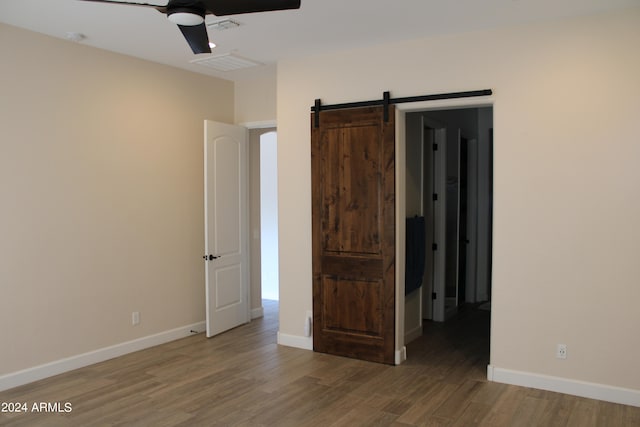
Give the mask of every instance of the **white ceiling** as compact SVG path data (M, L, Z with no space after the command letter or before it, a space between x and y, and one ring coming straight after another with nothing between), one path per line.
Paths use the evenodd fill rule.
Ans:
M220 18L208 14L205 22L210 23L229 18L241 23L240 27L223 31L209 30L209 39L217 44L212 54L194 55L176 26L168 21L164 15L152 8L92 3L78 0L0 0L0 22L65 39L67 31L85 34L83 44L231 80L238 80L251 76L265 67L256 67L245 70L221 72L190 63L195 58L231 53L271 66L281 59L299 57L326 52L436 35L485 29L601 12L608 10L638 5L640 0L357 0L302 0L301 10L284 11L239 15ZM139 0L151 4L166 5L166 0Z

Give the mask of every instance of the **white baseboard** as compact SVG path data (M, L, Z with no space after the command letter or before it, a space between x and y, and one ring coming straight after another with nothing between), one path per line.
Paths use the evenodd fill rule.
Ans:
M0 391L6 390L90 365L148 348L186 337L205 330L205 322L201 322L189 325L152 335L93 351L55 361L45 364L0 376Z
M423 329L421 325L420 325L405 333L404 343L407 344L420 337L423 335Z
M281 345L303 349L309 350L313 350L313 337L298 336L286 334L279 332L277 334L277 344Z
M260 318L264 316L264 309L261 305L261 307L253 309L251 309L251 317L252 321L254 319Z
M530 373L499 368L489 365L487 369L487 380L503 383L545 390L599 400L640 407L640 390L636 390L601 384L568 379L564 378Z
M396 350L395 353L395 365L399 365L405 361L406 361L407 357L407 355L406 346L403 346L400 350Z

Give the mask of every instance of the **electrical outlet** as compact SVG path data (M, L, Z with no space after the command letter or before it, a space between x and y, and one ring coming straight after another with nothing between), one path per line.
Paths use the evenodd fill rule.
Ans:
M566 359L567 357L567 345L565 344L558 344L557 346L556 357L559 359Z
M136 311L134 312L132 312L132 325L134 326L139 324L140 322L140 313Z

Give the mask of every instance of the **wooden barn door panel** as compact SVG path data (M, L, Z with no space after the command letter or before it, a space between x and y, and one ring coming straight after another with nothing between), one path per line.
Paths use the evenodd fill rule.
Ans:
M355 109L320 112L320 127L315 128L312 113L312 195L314 350L327 353L390 364L394 364L395 328L395 148L393 110L389 114L390 120L384 123L382 106Z

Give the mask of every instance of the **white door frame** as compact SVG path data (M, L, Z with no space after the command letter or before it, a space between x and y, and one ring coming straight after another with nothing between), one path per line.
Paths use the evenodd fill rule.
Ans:
M446 182L447 178L446 165L447 135L447 129L440 124L430 123L427 121L424 123L434 128L434 141L439 146L438 150L434 152L433 159L434 175L433 192L438 194L438 200L435 204L433 229L435 240L438 246L437 250L433 253L433 287L436 297L433 301L433 320L441 322L444 321L447 315L445 308L446 294L446 255L447 251L446 222L447 193Z
M478 183L479 179L469 179L467 183L467 239L468 239L466 259L467 264L466 273L466 283L467 287L465 301L473 303L477 302L477 259L478 237L477 227L478 219ZM478 138L468 139L468 160L467 173L468 177L478 177Z
M259 306L253 306L251 309L251 319L261 318L264 314L264 309L261 302L262 298L262 293L261 284L262 280L261 273L261 263L262 265L261 252L262 227L260 223L261 212L257 212L257 218L251 219L250 232L250 247L251 253L255 255L250 261L251 267L253 274L250 281L250 296L249 300L253 305L255 296L260 294L260 299ZM277 123L275 120L244 122L237 125L247 128L249 132L249 151L258 150L258 163L257 168L260 169L260 148L259 139L262 134L274 131L277 133ZM249 207L251 214L255 216L255 209L260 207L261 192L258 188L257 194L251 195ZM250 160L250 168L249 173L250 185L254 185L256 179L251 175L257 172L253 167ZM256 138L258 143L253 146L256 141L251 138ZM258 181L260 181L259 173L258 175ZM279 266L277 266L279 272Z
M406 218L406 202L405 198L406 186L405 174L407 169L403 157L406 152L406 114L410 112L459 108L473 108L494 107L494 123L496 115L496 105L494 96L483 97L482 103L474 98L462 98L399 104L395 104L396 120L396 218ZM405 271L406 254L404 250L406 237L404 226L404 221L396 221L396 295L404 295ZM396 348L399 352L404 346L404 329L405 303L404 298L398 297L396 301ZM492 315L492 323L494 318Z

